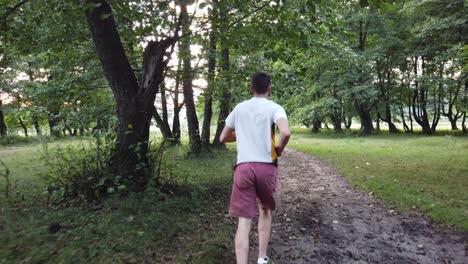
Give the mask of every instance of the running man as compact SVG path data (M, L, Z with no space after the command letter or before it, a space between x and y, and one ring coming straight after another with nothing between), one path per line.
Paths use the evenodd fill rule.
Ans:
M225 126L220 137L221 143L237 141L237 164L234 177L229 211L230 215L238 218L238 226L235 238L235 248L237 264L248 264L249 238L252 222L256 215L256 201L259 200L259 208L258 231L259 241L258 264L271 263L267 255L267 248L270 238L272 218L272 212L276 207L274 195L276 187L277 169L277 159L282 153L290 138L290 132L286 114L281 106L267 99L271 91L271 77L262 71L253 75L250 90L255 96L237 105L227 118ZM275 123L280 132L278 145L275 144Z

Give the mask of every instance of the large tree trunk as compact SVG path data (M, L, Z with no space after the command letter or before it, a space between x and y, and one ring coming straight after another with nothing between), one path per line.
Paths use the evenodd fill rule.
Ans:
M211 121L213 112L212 107L212 94L214 89L214 85L216 62L216 28L217 6L215 5L213 9L211 28L209 39L210 45L209 49L208 68L207 84L207 88L204 95L204 115L203 124L202 128L201 141L203 148L207 149L210 143L210 139ZM216 3L218 1L213 1Z
M3 103L1 99L0 101L0 136L2 136L2 137L7 135L7 127L5 121L3 109Z
M137 81L124 50L108 1L102 0L88 0L90 6L86 11L87 20L94 41L97 54L101 62L104 73L109 83L116 101L116 109L118 121L117 132L117 144L115 152L110 162L110 167L115 175L120 175L130 189L135 191L142 190L148 181L146 174L148 162L146 154L148 149L149 131L151 117L153 110L155 97L163 78L163 74L168 62L164 58L166 49L174 43L175 39L169 38L159 42L149 42L143 54L143 67L141 85Z
M321 121L317 118L313 118L312 123L312 127L311 132L314 133L318 133L321 128Z
M366 107L364 104L361 104L357 103L355 105L357 113L360 118L361 124L361 134L366 135L367 135L371 134L374 130L373 124L370 112Z
M199 124L196 112L194 100L193 96L192 77L191 59L190 46L190 28L189 30L190 24L188 13L187 10L187 6L184 2L181 6L181 16L182 28L184 37L181 41L180 48L180 53L182 57L183 61L183 87L184 99L186 111L188 127L189 137L190 153L199 153L201 150L201 142L199 130Z
M342 132L342 126L341 113L339 113L338 111L331 115L331 117L332 123L336 132Z

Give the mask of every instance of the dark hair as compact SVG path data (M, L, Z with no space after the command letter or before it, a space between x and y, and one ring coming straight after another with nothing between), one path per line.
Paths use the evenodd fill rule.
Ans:
M263 94L266 93L268 88L271 84L271 78L267 73L263 72L256 72L252 77L252 86L255 92L259 94Z

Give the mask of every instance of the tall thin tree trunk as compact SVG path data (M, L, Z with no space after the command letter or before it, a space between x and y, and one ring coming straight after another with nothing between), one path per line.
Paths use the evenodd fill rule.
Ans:
M183 59L179 58L178 63L176 76L174 92L173 93L173 110L174 114L173 119L172 136L174 140L175 144L180 143L181 132L180 127L180 112L184 104L184 103L180 104L179 101L179 96L180 78L180 74L182 66L182 60Z
M364 102L356 98L359 98L355 95L353 99L356 111L361 121L361 134L366 135L371 134L374 129L372 120L370 110L369 102ZM369 20L365 24L363 20L358 21L359 27L358 50L364 53L367 36L367 29L369 25ZM360 77L358 83L361 85L362 81Z
M168 113L167 106L166 89L165 82L163 81L160 86L161 94L162 113L162 119L167 125L169 128L168 121Z
M164 139L166 139L171 138L172 134L169 126L168 123L163 120L160 116L155 106L153 106L153 117L155 120L162 134Z
M212 107L212 94L214 89L214 85L216 62L216 34L217 26L216 28L217 6L217 0L216 0L213 8L213 12L211 20L211 29L209 39L210 44L209 45L208 72L207 81L207 88L204 95L204 116L201 137L201 142L204 149L207 149L210 143L210 139L211 121L213 112Z
M462 130L466 135L468 132L466 124L466 117L467 115L466 110L468 107L468 79L466 75L465 76L464 91L464 95L463 100L464 110L462 113Z
M33 117L33 122L36 133L37 136L41 136L42 134L42 133L39 123L38 116L34 114Z
M465 134L468 133L467 127L466 124L466 111L464 111L462 115L463 116L462 119L462 130Z
M352 116L348 116L347 118L346 116L345 123L345 127L346 129L350 129L352 124Z
M50 135L55 137L59 137L60 135L60 130L56 128L57 123L58 125L59 120L58 113L54 113L50 112L48 114L48 120Z
M221 45L222 47L221 53L222 59L222 63L221 67L223 72L225 73L224 76L226 79L227 87L223 87L224 90L220 102L219 107L220 105L220 110L218 118L217 127L213 143L214 146L225 146L220 141L220 136L223 129L225 125L225 120L229 114L230 110L231 93L230 92L230 79L229 75L230 63L228 43L225 39L222 39ZM225 28L228 26L227 15L225 10L220 11L221 28Z
M19 119L20 124L23 129L25 136L28 137L28 130L21 117Z
M0 100L0 136L2 136L2 137L7 135L7 127L5 121L3 109L3 102L4 101Z
M161 95L162 115L162 119L158 112L156 106L153 105L153 110L152 114L159 128L164 139L168 139L172 137L172 133L168 122L167 103L166 94L166 89L165 84L163 81L160 86Z
M184 37L181 41L180 47L180 51L183 61L183 86L184 100L186 109L187 121L188 125L189 137L190 153L199 153L201 150L201 142L199 130L199 124L195 108L194 98L193 98L192 75L191 61L190 44L190 23L186 4L185 2L181 4L181 12L182 28Z
M376 118L376 124L375 131L380 132L380 115L377 111Z
M414 63L413 68L414 66L415 82L414 80L415 85L415 89L412 100L412 106L413 117L416 122L422 127L423 133L428 135L433 134L428 120L428 116L426 106L427 102L426 93L426 89L423 84L419 85L418 76L417 63L418 65L418 57L414 57ZM424 69L424 58L422 58L422 71ZM423 71L421 73L422 77L424 75L424 71Z

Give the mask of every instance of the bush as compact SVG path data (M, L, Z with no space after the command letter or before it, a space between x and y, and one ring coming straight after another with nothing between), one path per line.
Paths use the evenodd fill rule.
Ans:
M109 165L115 145L116 140L114 132L100 132L93 135L93 139L89 141L80 141L80 143L71 143L67 145L57 147L53 149L49 149L46 142L43 143L43 160L47 168L46 172L39 175L45 180L47 187L48 201L53 200L59 202L65 200L75 199L89 201L94 201L99 200L113 193L127 191L127 186L131 183L119 176L115 176L111 171ZM164 141L154 143L150 144L149 150L147 155L149 162L146 173L147 177L152 180L152 184L157 187L161 187L167 181L165 173L161 173L164 167L163 156L168 144ZM134 150L138 151L138 145Z
M45 173L39 174L47 183L48 202L50 199L57 200L75 198L82 200L92 201L100 199L109 193L113 193L117 189L125 188L119 185L119 177L115 177L110 173L107 165L114 145L114 137L110 134L96 134L92 141L80 141L80 143L72 143L52 149L49 149L46 142L43 143L43 160L48 169Z

